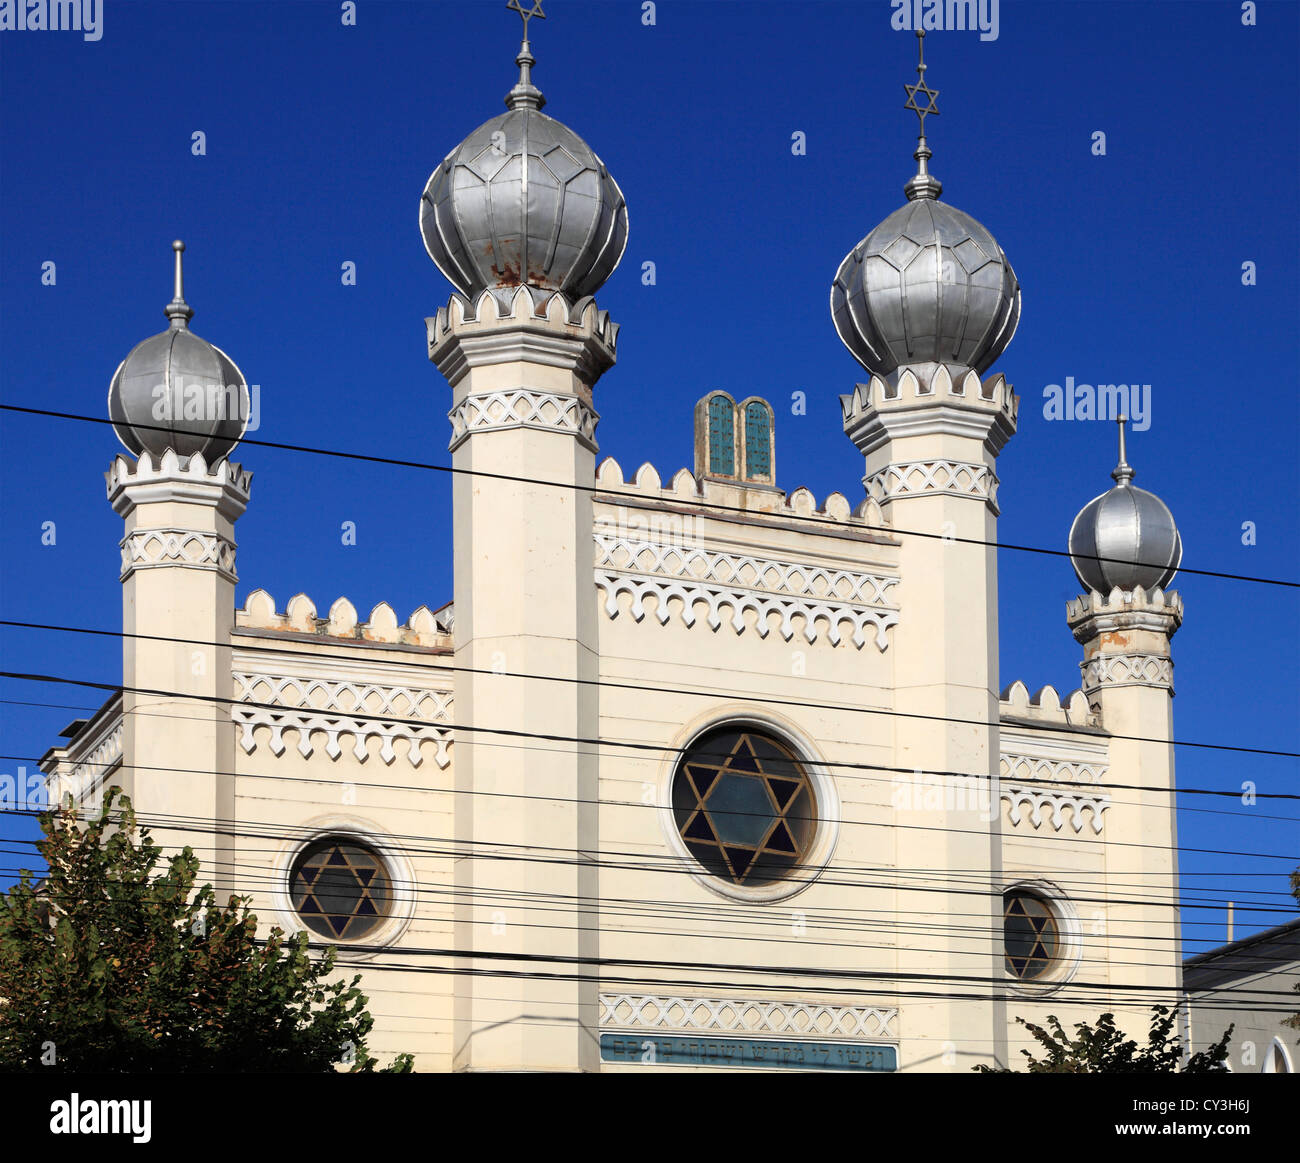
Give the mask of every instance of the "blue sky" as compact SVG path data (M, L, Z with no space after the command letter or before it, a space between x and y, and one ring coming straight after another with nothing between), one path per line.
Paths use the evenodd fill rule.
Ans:
M514 78L519 20L500 3L359 3L356 27L343 27L336 2L107 3L99 42L70 33L0 32L0 272L0 400L100 416L112 371L135 342L164 328L173 237L183 237L194 330L226 349L262 392L261 438L446 464L448 387L425 357L424 321L451 293L420 243L417 201L430 172L463 135L498 112ZM1239 3L1001 2L996 40L951 30L930 35L926 55L942 114L927 127L945 200L979 218L999 238L1024 287L1020 331L998 365L1021 394L1020 431L1000 457L1003 542L1061 549L1074 512L1112 482L1114 424L1044 419L1044 387L1061 382L1151 384L1150 427L1129 440L1138 483L1163 496L1181 525L1187 566L1262 577L1297 578L1297 403L1297 4L1260 4L1257 27L1242 26ZM613 171L630 205L630 246L598 300L621 325L619 365L597 385L601 448L629 470L648 459L666 476L692 460L692 404L710 388L767 396L777 408L777 483L861 498L862 458L841 432L837 396L863 377L831 328L826 294L841 258L903 199L917 123L901 106L915 64L915 37L891 29L888 3L661 2L649 28L638 2L553 2L531 37L547 111L581 133ZM403 617L451 598L448 476L251 447L236 456L256 473L251 507L238 526L240 597L263 586L282 604L303 590L323 609L343 594L363 613L384 599ZM4 470L2 618L119 628L118 519L105 502L102 474L119 445L102 425L0 414ZM1175 640L1178 738L1296 751L1298 603L1295 590L1182 574L1187 621ZM1297 804L1182 798L1179 825L1186 900L1238 903L1237 936L1287 919L1246 905L1282 891L1293 861L1221 855L1224 850L1298 854ZM1006 550L1000 555L1001 681L1075 688L1080 655L1063 618L1078 585L1064 559ZM1 682L0 702L0 754L36 759L98 694L42 684ZM4 669L119 681L121 648L112 640L4 629ZM1297 792L1295 760L1180 747L1178 782L1187 787ZM1187 910L1189 952L1222 940L1223 908ZM32 824L0 821L0 885ZM358 545L341 545L340 524L356 521ZM790 415L792 392L807 392L807 415ZM1242 263L1257 263L1257 285L1242 286ZM207 156L191 155L193 131L206 134ZM343 262L356 262L357 285L341 285ZM41 285L44 262L57 263L57 284ZM56 522L56 545L41 544L45 521ZM807 155L791 153L793 133L806 134Z

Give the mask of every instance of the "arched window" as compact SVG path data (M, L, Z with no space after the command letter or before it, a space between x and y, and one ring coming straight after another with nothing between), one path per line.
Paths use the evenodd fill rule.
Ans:
M1274 1038L1265 1055L1262 1072L1267 1073L1292 1073L1291 1065L1285 1049L1280 1039Z
M772 410L764 400L750 400L744 407L745 457L745 476L750 479L757 478L772 479Z
M717 394L710 398L708 406L708 468L710 473L730 476L736 473L735 452L734 404L727 395Z

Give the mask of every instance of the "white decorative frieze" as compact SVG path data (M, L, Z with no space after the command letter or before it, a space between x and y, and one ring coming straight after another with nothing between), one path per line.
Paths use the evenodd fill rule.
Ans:
M868 496L881 505L899 496L936 493L984 499L994 513L998 512L997 501L998 479L988 465L938 459L926 461L892 463L863 479Z
M666 995L600 994L600 1027L621 1030L659 1030L750 1035L769 1034L822 1039L898 1039L898 1009L891 1007L843 1006L809 1002L793 1002Z
M46 781L51 804L60 802L70 793L75 803L81 804L98 789L108 771L123 758L124 731L123 722L120 716L106 723L98 738L90 741L88 749L81 752L81 758L65 771L54 774Z
M1103 813L1110 805L1110 796L1104 793L1093 794L1035 787L1005 786L1001 787L1001 798L1009 807L1008 817L1012 825L1018 825L1026 820L1037 830L1044 822L1044 809L1049 810L1054 830L1059 832L1067 817L1076 835L1081 832L1085 822L1084 811L1088 812L1093 833L1099 835L1103 828Z
M1102 762L1088 762L1052 759L1034 755L1003 753L1000 757L1000 772L1003 780L1079 784L1100 784L1108 774L1108 766Z
M314 733L325 734L325 753L333 760L341 755L340 735L353 738L352 754L361 763L368 759L368 742L373 739L381 740L379 755L385 764L391 764L397 756L393 743L402 739L408 744L407 759L414 768L423 763L422 743L432 743L436 764L445 769L450 761L452 692L402 686L234 672L237 702L232 706L232 717L242 728L240 744L251 755L258 746L255 732L260 726L270 729L269 748L277 757L286 751L284 733L290 729L298 735L297 751L306 759L315 752Z
M232 541L215 533L175 528L136 530L120 542L122 559L121 580L125 580L135 570L169 566L177 566L215 571L232 582L238 580L235 570L236 546Z
M595 582L605 596L605 610L610 619L620 616L619 595L631 595L630 613L638 622L647 614L646 597L655 596L657 621L665 625L671 617L670 600L679 599L681 620L689 627L696 624L695 604L702 601L707 607L706 624L715 631L726 621L737 634L745 632L747 614L753 613L758 636L767 637L769 615L778 615L780 635L788 642L796 633L796 619L801 619L803 638L813 644L822 632L833 646L843 641L842 624L849 626L849 640L860 649L870 637L882 652L888 645L886 631L899 621L898 609L890 600L890 590L900 581L897 577L657 542L598 532L594 536L596 551Z
M453 430L449 448L453 450L469 435L475 432L525 427L573 434L589 449L596 451L595 430L599 416L584 400L577 397L543 392L520 388L467 395L448 414Z
M896 576L876 575L811 564L782 561L754 556L710 551L697 547L662 544L650 541L599 532L595 533L596 567L710 582L789 595L827 599L894 608L888 593L900 581Z
M1102 686L1148 686L1166 688L1173 694L1173 663L1169 657L1147 654L1119 654L1115 655L1100 655L1080 664L1083 691L1090 694Z

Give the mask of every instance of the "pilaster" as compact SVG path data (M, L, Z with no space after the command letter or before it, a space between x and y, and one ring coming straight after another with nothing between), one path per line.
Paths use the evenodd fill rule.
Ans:
M846 432L865 456L864 486L900 538L898 599L903 614L894 632L894 739L897 764L945 787L943 805L908 814L894 834L897 868L951 870L923 882L926 891L898 891L899 916L927 918L926 934L900 940L899 975L928 974L937 988L970 994L970 1001L908 1000L909 1013L928 1006L934 1011L907 1026L947 1032L902 1048L904 1068L965 1072L991 1056L974 1048L993 1046L993 1058L1005 1061L1006 1017L992 985L1003 977L998 732L997 495L996 456L1015 430L1018 399L1001 375L982 381L972 369L930 364L906 368L886 379L876 376L842 399Z
M1067 603L1067 623L1084 650L1081 687L1102 726L1111 733L1109 768L1117 787L1107 818L1106 858L1119 899L1106 904L1107 936L1111 940L1116 979L1139 985L1175 1005L1181 981L1175 763L1172 742L1173 666L1170 641L1183 621L1183 601L1177 592L1113 589L1106 598L1094 591Z
M522 287L505 306L489 291L472 303L457 294L428 324L430 358L451 384L455 595L456 719L474 728L455 731L456 842L455 940L458 951L453 1052L460 1071L599 1069L597 956L598 642L591 548L596 421L591 387L615 359L617 328L590 298L571 305L558 293L540 304Z
M231 648L236 586L234 525L246 508L252 474L223 458L210 468L199 454L179 459L170 448L158 459L145 452L136 463L119 454L106 474L108 500L124 521L121 566L123 605L123 763L120 780L141 818L165 849L193 846L203 865L200 876L221 894L234 890L234 795L235 733L231 718Z

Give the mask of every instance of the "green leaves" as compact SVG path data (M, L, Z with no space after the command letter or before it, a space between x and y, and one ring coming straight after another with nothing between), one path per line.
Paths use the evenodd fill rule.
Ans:
M1085 1022L1075 1024L1076 1037L1067 1034L1056 1016L1048 1015L1046 1028L1017 1017L1017 1022L1025 1026L1047 1053L1037 1060L1028 1049L1020 1052L1029 1060L1028 1071L1034 1073L1207 1073L1226 1071L1227 1044L1233 1028L1229 1028L1215 1045L1184 1060L1180 1040L1173 1033L1176 1015L1172 1009L1158 1005L1153 1007L1151 1026L1145 1047L1126 1037L1117 1027L1112 1013L1103 1013L1095 1026ZM984 1073L1007 1073L1009 1069L980 1065L974 1070Z
M335 1070L348 1056L352 1070L373 1071L377 1063L365 1051L364 1039L373 1025L356 978L331 981L335 951L313 961L305 933L288 940L276 928L261 942L246 898L231 897L220 907L209 884L194 888L200 865L189 848L165 861L161 850L138 825L129 800L112 787L99 814L82 821L70 806L42 815L39 848L50 870L38 886L28 872L0 903L0 1057L0 1070L130 1072L317 1072ZM42 1065L42 1048L53 1042L56 1061ZM409 1056L396 1060L389 1070L410 1069Z

